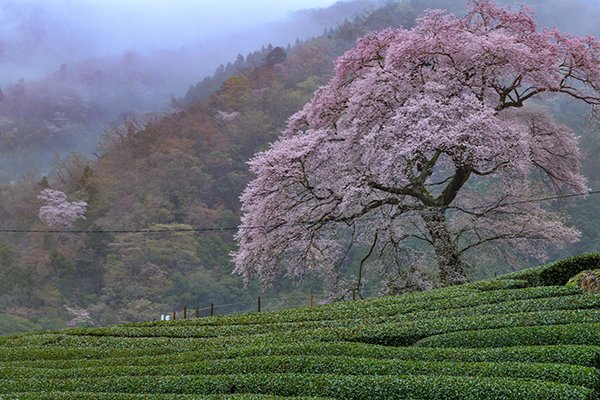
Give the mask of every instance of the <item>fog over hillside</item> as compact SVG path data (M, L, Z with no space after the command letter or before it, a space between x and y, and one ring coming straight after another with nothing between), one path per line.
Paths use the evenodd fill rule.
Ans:
M519 5L526 4L534 11L536 18L542 26L555 27L561 30L580 35L589 34L595 36L600 36L600 1L596 0L534 0L520 1L512 0L508 3Z
M63 156L74 151L89 155L94 151L105 127L112 121L130 113L164 112L169 110L171 99L183 96L189 87L214 72L218 66L267 45L284 46L318 35L372 6L371 0L344 1L320 0L252 1L175 0L170 2L71 0L0 0L0 117L0 169L0 182L6 182L30 172L36 175L46 174L55 156Z
M221 1L204 0L196 1L176 0L167 2L74 0L0 0L0 88L17 79L40 79L57 70L64 64L72 64L91 59L114 60L128 51L143 55L149 63L167 70L180 72L179 76L189 84L194 83L213 71L218 65L232 60L239 53L249 52L269 43L284 46L295 41L323 33L324 28L335 27L345 19L357 14L359 10L372 8L383 1L368 0L352 1L318 0L252 1L235 0ZM502 2L517 5L526 4L532 7L541 23L579 34L597 34L600 29L597 22L600 18L600 3L596 0L506 0ZM454 9L463 4L463 0L411 0L416 5ZM184 83L174 78L172 92L184 91Z
M0 0L0 118L0 151L0 182L6 182L30 171L37 175L46 173L55 155L63 156L73 151L89 155L94 151L104 128L112 121L126 114L168 111L172 97L181 98L189 88L214 72L216 68L269 44L283 47L301 40L320 35L326 30L384 4L387 0L288 0L276 1L215 0L129 1L107 0ZM541 24L580 34L599 35L600 3L596 0L527 0ZM467 2L461 0L405 0L417 10L444 8L459 14ZM522 0L498 0L516 6L524 4ZM54 129L51 137L43 132L47 127Z
M275 2L263 1L216 1L208 0L194 1L176 0L167 2L67 0L0 0L0 66L2 73L0 84L4 85L19 78L38 79L66 64L76 63L91 58L113 58L128 52L142 53L151 59L159 58L184 70L183 65L189 64L187 78L191 84L213 71L220 63L229 61L239 53L248 52L268 43L284 46L298 38L302 39L322 33L324 28L333 27L370 2L364 1L339 3L325 14L318 10L331 6L336 0L291 0Z

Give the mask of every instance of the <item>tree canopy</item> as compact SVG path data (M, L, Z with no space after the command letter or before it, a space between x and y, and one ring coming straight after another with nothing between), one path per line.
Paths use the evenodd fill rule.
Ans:
M480 246L501 243L531 256L544 257L547 247L578 239L578 231L565 225L560 214L532 199L563 193L585 193L588 189L580 170L580 154L574 132L555 121L537 100L559 93L595 106L600 104L600 42L592 37L574 37L553 29L538 30L529 9L513 10L496 6L491 0L472 0L469 12L462 18L437 10L428 10L412 29L388 29L366 36L336 61L334 77L300 111L293 115L279 140L253 158L250 165L256 176L242 195L243 222L237 235L239 249L235 254L236 271L247 280L255 276L267 285L282 273L299 278L312 269L331 274L343 262L351 248L359 243L369 249L368 254L388 255L398 262L408 240L419 240L432 246L443 283L454 284L466 281L467 253Z
M87 206L87 202L67 202L67 196L63 192L47 188L42 190L38 196L38 200L43 203L39 211L39 217L42 222L52 228L69 228L79 219L85 219L85 214Z

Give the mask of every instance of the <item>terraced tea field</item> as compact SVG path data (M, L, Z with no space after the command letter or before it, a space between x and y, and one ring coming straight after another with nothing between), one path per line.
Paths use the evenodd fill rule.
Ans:
M600 267L600 255L594 254L566 260L489 281L407 295L265 313L243 314L221 317L130 324L103 328L84 328L0 338L0 399L235 399L240 400L281 399L597 399L600 391L600 294L582 292L581 288L563 286L569 278L581 270Z

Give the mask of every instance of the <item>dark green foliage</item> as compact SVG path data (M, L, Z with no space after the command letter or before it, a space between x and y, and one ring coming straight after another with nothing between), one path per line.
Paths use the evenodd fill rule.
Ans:
M508 362L515 363L568 364L589 367L600 367L599 359L600 347L583 345L527 346L480 349L451 348L391 347L364 343L332 342L297 342L290 345L289 340L272 341L259 344L221 347L208 346L192 351L184 351L180 348L154 349L150 346L138 349L95 349L91 348L77 349L66 347L56 347L45 349L30 347L21 347L10 353L5 353L0 361L0 368L7 369L27 368L52 370L73 369L77 370L112 367L152 367L196 363L209 360L243 359L268 356L303 357L351 357L361 360L366 358L383 360L390 359L398 361L433 363L437 362L456 363L497 363Z
M0 363L17 362L22 363L28 361L49 361L53 363L57 360L71 360L126 358L147 356L151 355L155 357L158 355L173 353L174 349L152 349L148 348L144 349L120 349L79 347L75 346L71 347L49 346L38 346L32 345L25 347L5 347L0 349Z
M179 363L158 364L149 366L122 366L74 368L67 369L18 367L13 365L0 367L0 376L12 379L75 379L111 376L122 376L211 375L234 374L302 373L369 376L376 375L452 375L535 379L586 387L592 389L599 387L599 377L596 368L561 364L546 364L507 362L481 362L475 363L428 361L411 361L386 359L359 358L344 356L276 356L240 357L233 359L221 359Z
M600 292L600 269L593 270L585 270L572 277L566 284L568 286L577 286L581 288L586 292Z
M498 279L522 280L526 280L529 286L541 286L564 285L575 275L582 271L596 269L600 268L600 253L590 253L582 255L571 257L540 266L509 274L503 276Z
M484 291L489 290L511 289L518 288L523 288L531 286L527 280L523 279L513 279L505 278L507 279L502 279L487 281L480 281L468 284L463 286L470 288Z
M360 319L372 322L380 321L426 319L453 315L467 315L477 313L494 313L495 308L502 312L511 311L512 307L517 307L512 311L533 311L538 309L594 308L599 302L597 295L586 295L581 298L581 289L574 287L545 287L490 291L468 290L466 286L409 294L401 297L395 296L375 298L365 302L342 302L323 307L308 307L261 314L241 314L211 319L195 319L164 322L145 322L128 324L127 327L139 327L193 325L213 326L218 325L229 325L297 323L303 322ZM479 311L476 307L483 307Z
M560 384L543 381L496 378L453 376L369 376L314 374L272 374L170 376L148 377L85 378L69 380L16 380L6 381L0 385L0 393L22 391L25 387L29 392L44 391L72 391L83 387L90 391L99 392L200 394L250 393L263 394L274 394L282 396L314 396L356 400L419 399L513 399L517 400L578 399L592 399L594 391L580 386Z
M329 321L322 323L276 324L262 324L207 327L199 326L180 326L144 327L135 328L123 327L88 329L83 328L67 330L67 334L78 335L136 337L210 338L225 337L239 337L265 335L275 338L283 335L290 340L339 341L353 341L393 346L408 346L423 338L452 332L479 329L495 329L507 327L583 323L600 323L600 310L558 310L552 311L482 315L466 317L453 317L430 319L421 319L398 323L367 320ZM572 344L586 344L579 342ZM591 343L600 345L600 342Z
M600 345L600 323L573 323L565 325L506 327L500 329L464 331L432 336L420 341L415 345L429 347L463 347L482 348L514 346L564 345Z
M9 244L0 243L0 293L5 294L11 291L14 287L14 285L19 283L19 269L17 266L17 255L13 248Z
M4 313L0 313L0 336L3 335L13 334L18 332L39 330L40 326L24 318L19 317Z
M43 393L29 392L5 395L1 397L4 400L135 400L139 399L148 400L198 400L200 397L196 395L171 394L151 394L112 393L74 392L58 392L53 392ZM204 400L325 400L328 398L316 397L284 397L268 395L244 394L232 394L230 395L221 394L217 395L204 395L200 398Z

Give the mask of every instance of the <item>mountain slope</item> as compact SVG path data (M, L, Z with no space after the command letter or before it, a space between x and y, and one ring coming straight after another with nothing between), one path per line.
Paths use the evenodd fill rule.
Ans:
M100 152L92 161L76 155L56 161L54 172L46 180L32 175L10 185L0 185L0 224L2 229L45 230L38 219L39 202L35 196L47 185L65 192L71 199L89 202L87 218L75 227L82 231L108 231L64 236L44 233L0 233L0 308L6 312L0 315L0 332L9 333L19 329L31 329L29 322L42 329L58 329L74 318L65 307L87 310L95 324L107 324L151 319L164 310L182 308L184 304L253 303L257 287L245 291L241 278L231 275L230 251L234 249L232 231L172 232L157 234L110 232L117 230L178 229L236 227L239 221L239 195L251 177L246 164L249 158L275 140L286 124L286 119L308 101L317 87L326 83L332 72L333 59L354 45L356 38L374 30L400 25L410 27L426 7L444 7L460 13L464 0L417 0L388 3L317 37L287 48L268 46L235 60L189 90L176 113L144 120L131 118L107 128ZM3 86L5 98L0 108L7 107L28 126L28 135L21 135L9 121L0 119L0 153L30 137L33 144L45 149L53 148L44 133L48 126L58 129L51 138L53 143L63 142L99 109L83 107L77 92L44 89L23 83L15 86L14 94ZM593 195L584 200L577 200L571 222L584 233L579 244L556 253L553 257L600 250L600 230L595 222L600 204ZM369 296L384 290L403 290L412 269L406 265L365 268L365 291ZM581 133L582 146L590 155L600 152L600 137L594 127L586 126L582 110L562 102L552 105L559 119ZM471 269L471 279L479 279L526 265L532 261L509 258L510 266L498 254L485 253ZM309 287L322 292L334 287L316 275L300 289L282 281L268 294L305 293ZM341 284L356 286L352 276L364 254L356 247L350 255L356 261L343 266ZM587 157L583 168L592 188L599 188L600 177L597 158ZM139 60L133 55L123 59L121 80L135 84L132 74ZM17 151L16 156L25 165L30 165L30 159ZM120 111L123 104L101 97ZM56 107L48 107L43 99L57 101ZM4 163L10 162L0 156L0 182ZM26 116L32 112L41 117L33 120ZM40 123L56 118L55 124Z

